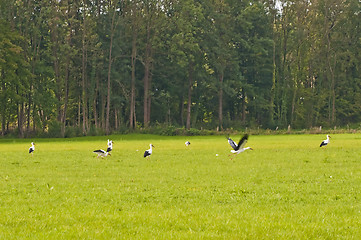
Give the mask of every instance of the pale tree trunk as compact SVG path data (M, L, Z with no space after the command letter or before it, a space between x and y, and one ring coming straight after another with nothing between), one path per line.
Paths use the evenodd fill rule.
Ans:
M86 60L87 62L86 55L87 48L86 41L86 33L87 29L86 22L86 14L84 11L83 22L83 26L82 45L82 111L83 121L82 128L83 134L86 134L87 132L87 100L86 79Z
M77 124L79 128L81 124L81 98L79 95L78 102L78 124Z
M135 27L133 27L132 47L131 64L131 86L130 105L130 127L132 130L136 126L135 111L135 67L137 52L137 48L136 44L137 34Z
M146 129L149 125L149 118L148 120L149 112L148 114L149 108L147 107L149 107L148 103L149 97L149 62L147 59L145 63L145 68L144 82L144 101L143 105L144 113L144 126Z
M96 76L96 81L95 96L93 100L93 109L94 119L94 123L96 128L99 128L98 118L97 103L99 87L99 78L97 74Z
M181 125L184 126L184 94L182 94L182 96L180 106L180 117Z
M113 18L112 16L111 33L110 41L109 54L108 72L107 91L107 100L106 119L106 127L105 125L106 130L106 134L109 134L110 132L110 128L109 124L110 120L110 111L111 97L110 99L111 91L111 74L112 56L112 50L113 40L115 28L115 21L116 11L114 8Z
M269 109L270 116L270 120L273 125L274 123L274 114L275 110L274 106L276 91L276 37L277 25L276 19L277 19L276 15L277 11L275 9L275 1L272 1L273 23L273 28L275 29L273 32L273 55L272 59L273 63L272 80L271 96L270 103L270 111Z
M115 130L118 130L118 110L116 109L114 109L114 118L115 126Z
M70 58L68 55L67 60L65 75L64 84L65 90L64 103L64 107L61 120L62 123L61 132L62 137L65 137L66 119L67 115L68 100L69 94L69 85L68 87L69 78L70 72L69 74L70 64Z
M1 99L0 110L1 122L2 128L1 126L2 132L2 136L6 135L5 134L6 118L6 107L7 109L6 102L7 97L6 94L6 88L5 81L2 81L2 84L1 89L0 89L3 94L3 98ZM4 70L2 70L2 72L1 76L4 76Z
M64 137L65 137L66 124L67 112L68 105L69 91L69 86L70 66L70 53L68 53L66 59L66 65L64 81L64 88L65 92L64 101L64 106L61 119L61 136ZM72 45L72 34L71 25L69 21L69 36L67 39L68 45L71 49ZM70 14L70 5L68 0L68 11Z
M105 113L106 109L105 111L106 103L106 98L104 94L102 94L101 99L101 124L102 129L105 129Z
M151 93L150 95L151 91L148 96L148 115L147 117L149 124L150 122L151 106L151 99L152 101L151 97ZM149 79L149 86L151 86L152 80L152 74L150 74Z
M224 76L223 72L222 72L219 77L220 86L219 93L219 107L218 111L219 117L218 115L219 119L219 127L222 131L223 129L223 84Z
M24 136L23 127L24 110L24 104L22 101L22 103L18 105L18 123L19 137L23 138L22 137Z
M58 40L58 34L57 27L55 23L51 22L50 25L51 37L52 47L53 63L54 75L56 84L56 88L55 95L58 101L57 112L57 120L60 121L61 115L61 104L60 106L61 100L61 91L62 89L60 75L58 51L59 51ZM54 15L56 10L54 8Z
M191 98L192 91L193 79L193 63L190 63L189 65L188 78L189 82L188 83L188 96L187 111L186 128L188 130L190 129L191 125L191 103L192 105Z
M147 41L145 57L145 61L144 72L145 70L144 77L144 104L144 127L148 127L150 122L150 113L151 97L150 93L151 81L151 64L152 52L150 40L150 28L148 25L147 36Z
M246 122L246 97L245 92L242 88L242 120L241 120L244 125Z

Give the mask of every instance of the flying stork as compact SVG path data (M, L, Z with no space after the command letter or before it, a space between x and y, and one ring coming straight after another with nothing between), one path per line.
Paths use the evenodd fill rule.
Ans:
M108 152L112 151L113 145L113 141L108 139L108 141L107 146L108 144L107 152Z
M238 154L245 151L249 149L252 150L254 150L250 147L244 147L248 139L248 134L245 134L240 140L238 144L235 143L232 139L228 137L228 141L230 145L233 149L231 151L234 155L231 159L231 160L235 157L235 154L239 155Z
M35 146L34 142L31 142L31 147L29 149L29 155L31 152L32 156L34 151L35 151L35 147L34 144Z
M102 157L102 158L108 156L108 155L111 156L110 152L102 150L103 149L101 149L97 150L93 151L93 152L98 154L97 158Z
M327 139L322 141L320 145L320 147L328 145L328 144L330 141L331 136L327 135Z
M152 155L152 147L154 147L151 143L150 145L150 149L149 149L144 152L144 158L147 157L151 158L150 157L151 153Z

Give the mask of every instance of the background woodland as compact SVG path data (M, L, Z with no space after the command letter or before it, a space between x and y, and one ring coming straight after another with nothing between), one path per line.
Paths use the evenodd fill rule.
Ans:
M23 137L47 134L52 137L69 137L81 135L103 134L156 127L177 127L187 129L201 129L257 128L269 129L293 127L299 129L320 126L331 127L360 126L361 118L361 2L357 0L300 0L294 1L198 0L58 0L0 0L0 130L2 135L12 134Z

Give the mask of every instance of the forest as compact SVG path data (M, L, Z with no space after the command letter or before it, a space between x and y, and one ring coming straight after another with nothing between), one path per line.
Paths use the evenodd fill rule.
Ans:
M0 0L0 135L12 134L18 137L40 136L45 133L52 137L68 137L82 135L103 134L156 127L174 127L188 129L231 129L254 128L271 129L291 127L297 129L317 127L352 126L360 127L361 116L361 1L356 0L49 0Z

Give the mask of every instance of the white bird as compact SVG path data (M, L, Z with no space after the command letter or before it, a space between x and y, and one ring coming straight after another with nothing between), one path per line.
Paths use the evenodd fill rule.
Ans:
M108 139L108 141L107 146L108 144L107 152L108 152L112 151L113 145L113 141Z
M189 146L191 143L188 141L186 141L185 144L187 146Z
M33 153L35 150L35 146L33 145L35 145L32 141L31 144L32 145L29 149L29 153L33 154Z
M93 152L98 154L97 158L101 157L105 157L109 155L111 156L110 152L102 150L103 149L101 149L97 150L93 151Z
M154 147L151 143L150 145L150 149L146 150L144 153L144 157L150 157L150 156L152 153L152 147Z
M327 139L322 141L320 145L320 147L325 146L330 142L330 138L332 138L328 135L327 134Z
M250 147L244 147L248 139L248 134L245 134L240 140L238 144L235 143L232 139L228 137L228 141L232 148L231 153L236 154L238 154L245 151L249 149L252 150L254 150ZM230 159L232 160L234 156Z

